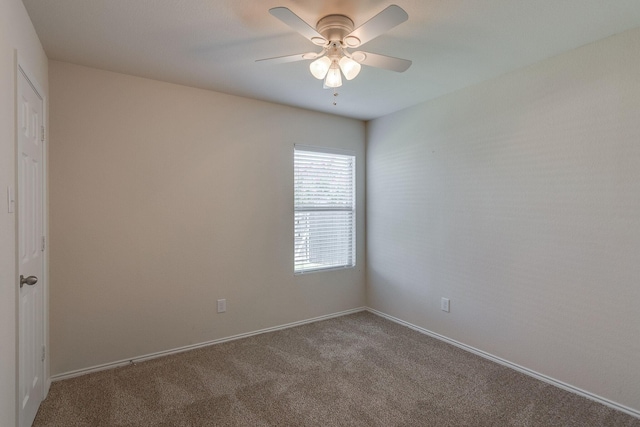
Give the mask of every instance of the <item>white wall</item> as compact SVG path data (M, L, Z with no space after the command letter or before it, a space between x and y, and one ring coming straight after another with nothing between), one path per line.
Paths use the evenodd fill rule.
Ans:
M24 7L20 0L2 0L0 4L0 418L2 426L13 426L16 422L16 346L17 272L15 252L16 244L15 236L16 218L14 213L8 213L6 190L8 185L16 189L15 152L15 85L17 80L15 55L16 49L22 63L28 68L46 95L48 90L47 75L47 59Z
M364 149L365 127L364 122L58 62L50 62L51 150L50 160L51 228L51 346L53 375L364 306ZM354 149L361 166L358 172L358 264L355 269L293 276L293 143ZM216 299L227 298L227 313L216 315Z
M368 123L367 188L368 305L383 312L640 411L640 101L640 28L581 48L496 79ZM451 313L440 312L440 297L451 298Z

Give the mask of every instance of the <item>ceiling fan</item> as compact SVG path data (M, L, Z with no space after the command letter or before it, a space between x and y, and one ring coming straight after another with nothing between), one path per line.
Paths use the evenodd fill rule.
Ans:
M342 79L341 72L347 80L351 80L359 74L362 65L376 67L398 72L403 72L409 68L412 62L408 60L362 51L349 52L349 49L355 49L395 27L408 19L408 14L400 7L396 5L391 5L354 30L354 22L346 15L334 14L325 16L319 20L314 28L299 17L286 7L276 7L269 10L270 14L277 18L286 24L316 45L323 48L320 52L312 52L262 59L256 62L267 61L274 63L282 63L303 60L314 60L310 65L310 72L316 78L324 81L324 88L336 88L342 86Z

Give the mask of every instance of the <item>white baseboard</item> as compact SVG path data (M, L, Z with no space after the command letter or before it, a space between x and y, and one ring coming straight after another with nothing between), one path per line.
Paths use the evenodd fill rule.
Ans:
M542 381L610 407L635 417L640 418L640 411L612 401L558 380L532 370L514 363L473 347L436 333L374 309L366 307L366 311L415 330L429 336L445 342L489 360L520 372Z
M58 381L83 375L124 366L131 364L153 359L160 357L179 353L199 348L213 345L257 335L286 329L306 324L366 311L367 307L361 307L330 314L281 325L258 330L209 341L191 345L158 352L148 354L90 367L55 375L50 378L50 381Z

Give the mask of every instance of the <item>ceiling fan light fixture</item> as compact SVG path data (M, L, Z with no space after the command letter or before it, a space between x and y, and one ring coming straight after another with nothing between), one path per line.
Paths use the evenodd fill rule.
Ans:
M313 37L310 39L313 44L320 46L324 46L327 42L328 41L321 37Z
M324 82L324 85L330 88L336 88L342 86L342 79L340 69L336 62L331 64L331 68L329 69Z
M343 41L344 41L345 45L350 48L354 48L360 46L361 42L360 39L354 36L346 36Z
M357 62L347 56L343 56L339 62L339 66L342 72L347 80L351 80L356 77L359 73L361 69L361 65Z
M310 63L310 71L312 75L316 78L320 80L324 79L332 64L332 61L328 57L324 56Z
M361 63L367 59L365 58L367 58L365 53L361 51L358 51L351 54L351 59L359 63Z

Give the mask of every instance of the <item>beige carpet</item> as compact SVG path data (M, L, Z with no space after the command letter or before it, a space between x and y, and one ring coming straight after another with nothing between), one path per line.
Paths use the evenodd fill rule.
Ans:
M640 420L529 377L374 315L365 312L217 345L129 366L53 383L48 397L42 405L33 426L439 426L640 426Z

